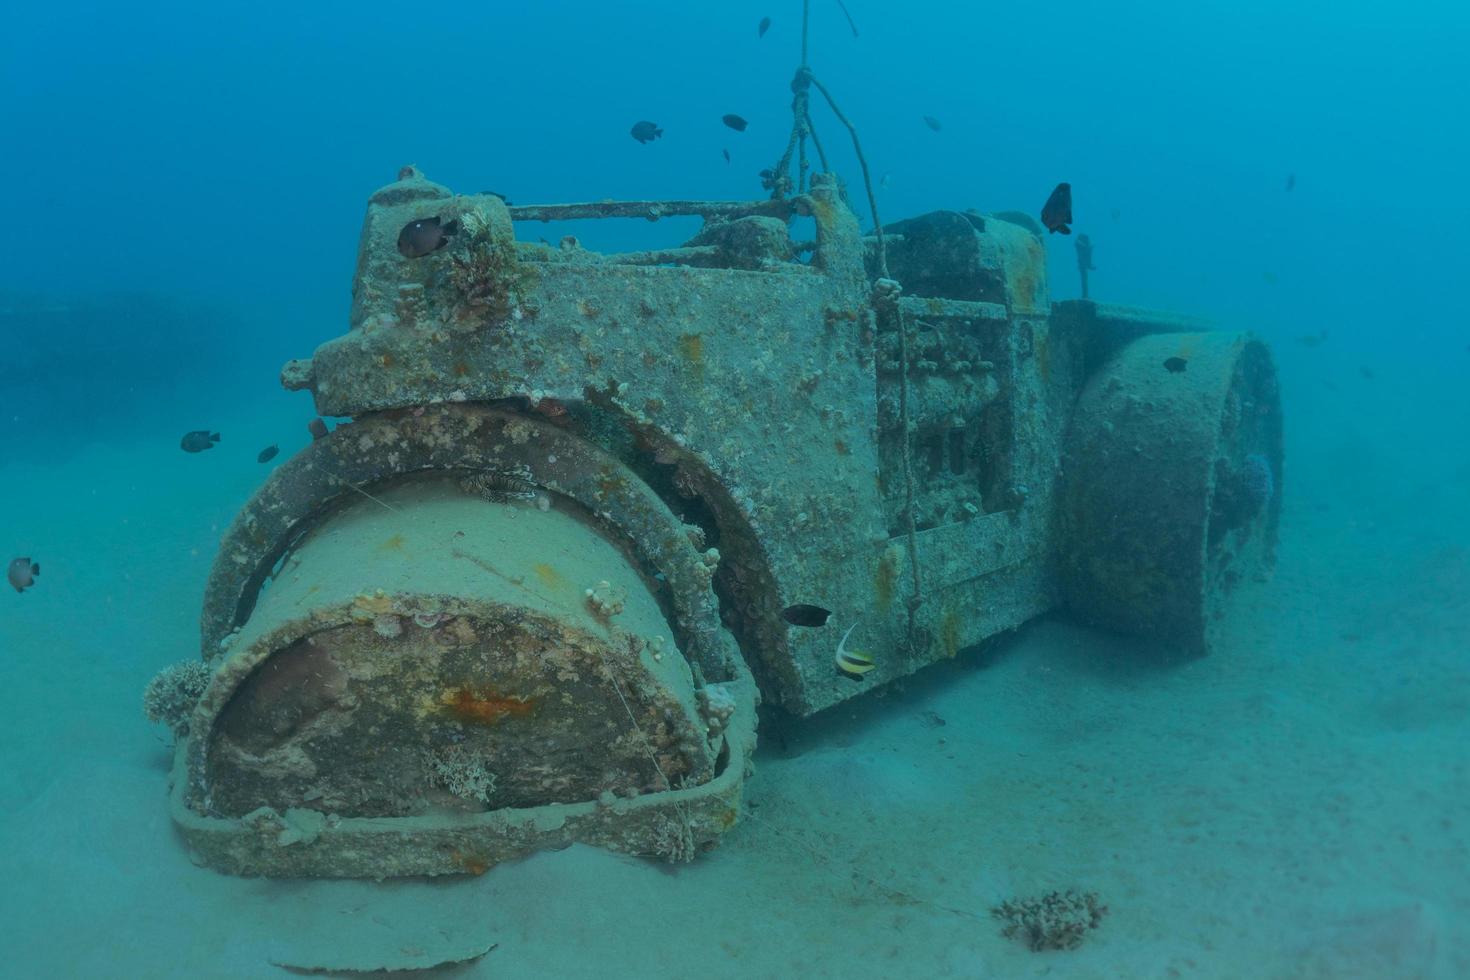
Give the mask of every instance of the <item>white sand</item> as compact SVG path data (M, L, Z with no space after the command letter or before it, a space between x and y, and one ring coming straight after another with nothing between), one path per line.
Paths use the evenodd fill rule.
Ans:
M1470 469L1450 455L1393 443L1396 432L1427 436L1355 405L1340 405L1353 421L1333 422L1304 375L1284 382L1306 408L1288 411L1289 455L1281 564L1274 584L1241 608L1229 651L1177 666L1149 664L1132 644L1053 620L800 726L766 734L747 798L755 809L714 854L677 869L578 847L501 867L478 879L380 884L237 880L191 866L173 834L165 810L166 740L140 717L140 690L157 668L195 653L199 597L217 536L263 473L255 451L302 429L304 407L275 397L248 418L217 420L226 441L202 457L179 453L175 432L147 444L97 446L41 470L9 458L0 463L0 538L8 554L31 553L44 566L39 586L24 595L0 594L1 760L0 973L20 977L249 977L289 975L269 964L354 955L423 963L446 951L498 943L479 963L444 975L498 977L1193 977L1450 978L1470 976L1470 538L1466 522ZM1077 952L1036 954L1001 936L987 909L1002 898L1072 887L1099 891L1110 913Z

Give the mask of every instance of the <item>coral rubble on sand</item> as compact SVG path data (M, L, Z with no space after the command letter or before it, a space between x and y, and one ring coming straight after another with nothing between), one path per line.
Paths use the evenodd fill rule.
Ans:
M1054 891L1033 899L1015 899L1004 902L992 909L992 915L1005 923L1002 932L1008 938L1016 938L1026 942L1032 951L1074 949L1080 946L1088 930L1097 928L1108 907L1101 905L1096 893L1079 893L1069 889L1065 894Z

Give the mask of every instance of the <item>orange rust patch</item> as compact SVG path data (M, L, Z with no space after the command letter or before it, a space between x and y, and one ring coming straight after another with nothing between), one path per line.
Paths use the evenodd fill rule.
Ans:
M874 579L875 596L879 605L886 607L890 605L894 597L897 578L897 549L891 546L884 550L878 561Z
M453 373L457 376L466 376L469 372L469 368L466 362L462 360L455 362L452 368Z
M548 587L553 588L561 587L563 580L559 573L547 563L536 563L533 567L533 571L541 582Z
M703 380L704 354L702 334L682 334L678 339L677 344L680 355L691 365L691 372L695 380Z
M952 607L945 610L940 627L940 640L942 651L947 658L954 658L959 651L960 634L959 611Z
M834 449L840 456L848 456L852 453L849 446L843 439L836 439L834 442Z
M610 466L604 466L599 471L597 478L598 487L602 497L606 498L624 489L626 482L620 473Z
M451 854L451 859L456 866L473 875L478 876L483 874L489 869L489 863L487 859L479 855L465 853L455 849Z
M402 551L405 544L405 540L401 534L394 534L383 542L379 547L380 550L391 550Z
M392 353L386 353L380 356L380 364L386 368L392 368L396 363L396 359Z
M493 688L485 688L477 691L466 684L443 692L439 700L445 711L463 723L485 726L497 725L506 716L525 717L534 713L535 699L503 696Z

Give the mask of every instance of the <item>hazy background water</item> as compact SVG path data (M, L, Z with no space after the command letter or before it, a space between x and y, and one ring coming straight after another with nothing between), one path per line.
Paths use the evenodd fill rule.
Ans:
M196 304L190 326L174 329L187 356L170 368L184 392L177 422L207 424L213 400L243 397L241 387L195 383L251 373L265 390L281 362L342 331L364 199L408 161L458 191L496 190L521 203L603 198L761 196L755 174L779 157L789 125L787 86L798 57L800 3L291 4L58 2L11 7L0 35L0 180L5 188L0 285L64 303L118 289ZM1352 384L1361 363L1415 373L1422 391L1463 380L1470 355L1459 295L1468 204L1460 184L1470 129L1457 120L1470 16L1459 3L1075 2L1003 4L848 2L862 36L854 39L835 0L814 2L810 63L859 127L876 176L889 175L879 203L888 220L940 207L1037 210L1057 180L1073 182L1078 228L1096 241L1096 297L1203 313L1258 330L1290 349L1290 337L1328 329L1327 363ZM142 324L120 323L140 357L85 336L67 340L72 371L56 384L119 383L150 351ZM607 247L678 237L681 229L624 221L601 230L591 245ZM819 106L816 124L840 171L855 185L859 175L838 124ZM30 320L0 320L5 350L48 346L54 339ZM1052 237L1053 296L1076 294L1071 241ZM10 401L11 433L33 435L47 424ZM665 127L664 139L639 146L627 131L641 117ZM743 135L721 126L726 111L751 120ZM774 22L763 40L755 30L763 14Z
M1121 894L1112 957L1177 946L1208 975L1234 976L1317 930L1325 949L1364 932L1397 962L1464 950L1466 636L1470 626L1470 324L1464 307L1469 7L1451 2L962 3L846 1L862 35L854 39L835 0L814 0L810 64L860 129L886 221L941 208L1037 211L1058 180L1073 183L1077 229L1095 240L1095 298L1202 314L1265 336L1281 367L1287 436L1283 568L1268 604L1243 626L1239 659L1213 658L1131 689L1126 659L1093 633L1048 624L1028 633L991 674L927 673L913 689L943 689L955 747L934 755L880 733L911 722L901 698L867 702L878 724L823 750L870 779L886 758L905 781L880 803L902 813L915 764L936 775L929 790L984 785L993 823L977 833L965 808L929 843L844 814L855 868L927 882L926 858L1012 840L1000 859L1028 871L1074 860L1067 844L1024 847L1015 838L1054 832L1036 809L1081 800L1092 808L1071 842ZM0 23L0 561L30 553L46 569L35 590L0 601L0 713L10 720L1 747L0 828L6 832L0 921L21 925L41 976L82 954L35 940L82 922L132 969L199 942L198 963L233 945L232 915L271 890L186 870L163 807L167 741L139 718L138 692L156 669L195 652L199 596L221 531L266 472L254 453L276 441L287 455L305 443L310 397L279 390L279 365L344 332L365 199L408 162L459 192L497 191L520 203L616 198L752 198L786 143L800 3L92 4L60 1L7 6ZM811 903L813 920L775 921L755 899L737 922L754 957L839 946L861 959L888 926L860 905ZM765 841L756 822L685 879L648 878L715 906L740 886L812 870ZM1095 745L1127 801L1041 784L1019 804L1027 773L1005 768L1008 739L1048 761ZM1217 852L1167 849L1179 799L1218 776L1204 820ZM690 225L631 221L584 230L588 245L608 250L677 242ZM773 757L769 739L753 799L796 798L822 781ZM519 947L559 948L549 909L598 924L554 892L530 909ZM1322 926L1358 901L1429 911L1405 927ZM1048 237L1054 300L1078 294L1072 239ZM860 177L842 131L818 102L815 124L853 191ZM224 432L221 447L197 457L179 452L179 435L204 426ZM1216 911L1194 902L1220 872L1240 905ZM636 119L656 120L666 136L640 146L627 133ZM953 861L958 894L995 869ZM1080 704L1117 720L1111 736L1083 725ZM494 889L545 864L485 877ZM729 111L751 120L743 135L720 124ZM584 948L596 954L609 940L589 926Z

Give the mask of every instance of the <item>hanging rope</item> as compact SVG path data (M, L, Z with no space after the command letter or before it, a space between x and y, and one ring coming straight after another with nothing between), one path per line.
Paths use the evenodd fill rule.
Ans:
M874 228L879 279L874 288L873 301L898 328L900 454L905 493L903 517L912 588L907 604L907 638L911 651L917 652L916 615L924 600L916 536L915 497L909 411L909 373L910 359L907 327L900 303L901 285L890 278L886 256L886 244L870 171L855 128L827 89L811 71L808 61L808 32L810 0L803 0L801 61L793 79L793 127L785 152L774 171L767 171L767 184L774 198L780 198L792 188L791 167L793 152L798 155L797 193L805 193L808 186L807 137L811 136L824 172L828 171L826 157L810 118L810 88L815 87L838 120L849 132L860 167ZM856 29L847 15L855 35Z

